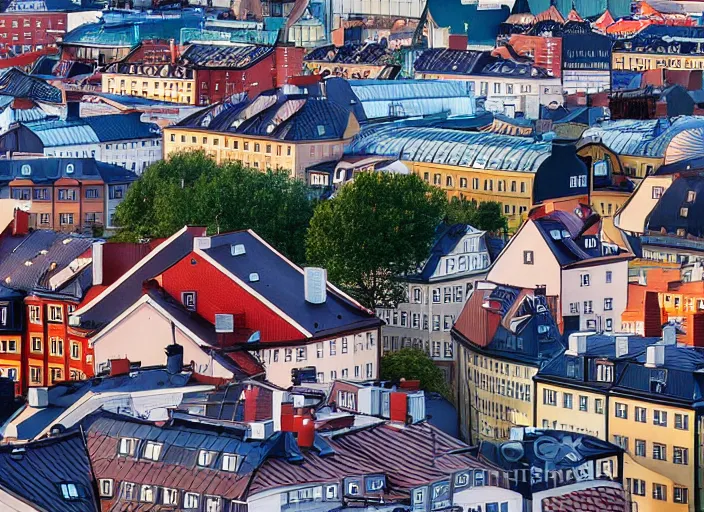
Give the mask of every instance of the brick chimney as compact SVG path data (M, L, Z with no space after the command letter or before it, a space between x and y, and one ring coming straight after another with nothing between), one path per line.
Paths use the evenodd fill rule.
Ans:
M652 292L648 291L645 295L644 304L644 337L660 337L662 332L662 320L660 307L657 292Z

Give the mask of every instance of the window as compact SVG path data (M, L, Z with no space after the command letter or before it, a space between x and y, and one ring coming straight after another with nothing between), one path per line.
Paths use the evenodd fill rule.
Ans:
M185 307L187 309L192 311L196 311L196 300L197 296L195 291L185 291L181 293L181 297L182 303Z
M174 506L178 505L178 491L175 489L167 488L163 488L162 497L162 503L165 505L169 505Z
M590 274L586 273L582 273L581 275L580 273L580 286L585 287L591 286L590 285Z
M584 301L583 306L584 306L584 310L583 310L585 314L589 314L593 313L593 302L590 300L586 301Z
M679 212L681 217L685 218L688 217L688 207L681 207Z
M467 178L460 177L459 184L460 188L462 188L466 189L468 185Z
M78 342L71 342L71 358L75 360L79 360L81 359L80 354L80 346Z
M160 460L159 459L163 444L157 443L152 441L148 441L144 448L143 454L143 458L149 460L156 461Z
M40 224L45 225L49 225L50 223L50 214L46 213L41 213L39 214L40 218Z
M666 501L667 497L666 486L662 484L653 483L653 490L652 495L654 500Z
M674 495L673 499L675 503L686 504L688 503L688 488L682 487L674 486L673 491L674 491Z
M134 455L137 444L137 439L131 438L121 438L118 449L118 455L130 456Z
M645 457L646 455L646 442L647 441L643 440L636 439L635 444L635 454L636 456Z
M446 331L450 331L452 327L453 323L453 317L450 315L444 315L443 320L443 330Z
M113 479L99 479L99 489L101 497L113 497Z
M684 430L688 430L689 428L689 416L685 414L685 415L677 413L675 415L675 429Z
M666 455L666 445L658 443L653 443L653 459L655 460L659 460L663 461L667 460Z
M76 201L76 190L74 189L59 189L58 193L58 197L59 201Z
M612 271L606 271L606 282L607 284L612 283Z
M151 503L154 501L154 487L150 485L142 485L140 493L140 502Z
M642 407L635 407L635 420L636 422L645 423L646 421L646 409Z
M54 322L63 322L63 311L61 306L55 305L49 305L49 321Z
M667 427L667 412L665 411L654 410L653 413L653 424L655 425Z
M568 409L572 409L573 405L573 395L570 393L563 393L563 407Z
M433 324L432 329L434 331L439 331L440 329L440 315L433 315L432 320Z
M439 303L441 302L440 293L440 289L438 288L436 288L432 290L432 302L435 303Z
M40 337L36 336L32 336L31 341L31 350L34 352L42 352L42 341Z
M292 360L292 349L288 348L286 348L284 354L285 352L285 357L284 361L287 362L291 362Z
M222 461L222 467L221 465L223 471L232 472L236 472L238 468L239 464L239 456L232 454L223 454Z
M50 354L56 356L63 356L63 339L55 337L50 338Z
M37 324L41 324L42 322L41 321L40 306L31 305L28 307L29 311L29 315L30 323Z
M217 454L217 452L206 450L200 450L198 455L198 459L197 464L201 467L210 467Z
M298 347L296 350L296 360L297 362L306 361L307 359L307 347Z
M205 512L221 512L221 501L219 497L214 497L210 496L205 498L206 503Z
M60 486L63 498L66 500L76 500L80 498L77 485L73 483L62 483Z
M633 494L641 496L645 496L645 481L640 479L633 479L632 484L632 488L631 490Z
M615 402L615 416L618 418L627 419L628 415L628 408L627 404Z
M690 190L687 195L687 202L694 202L696 199L696 191Z
M74 215L71 213L60 213L59 216L60 225L62 226L66 226L73 225L74 223Z
M336 354L336 340L330 340L329 343L329 351L331 356L337 355Z
M604 310L607 311L611 311L613 308L613 299L611 298L605 298L604 301Z
M599 362L598 360L596 364L597 368L597 380L600 382L613 382L613 364L607 361L605 362Z
M526 250L524 251L523 252L523 256L524 264L529 265L533 265L534 263L534 252L531 250Z
M188 492L184 494L184 509L197 509L199 506L199 500L200 496L196 493Z
M319 358L323 358L324 354L324 347L323 343L317 343L316 346L316 356L319 360Z
M40 367L37 367L34 366L30 367L30 379L32 383L37 384L41 384L42 382L42 371Z
M619 435L614 435L614 444L615 444L623 449L627 451L628 449L628 437L623 436Z
M557 392L553 390L549 389L544 389L543 392L543 403L546 405L550 405L555 406L557 402Z
M588 398L589 397L580 395L579 400L579 410L582 411L588 411Z
M658 199L662 197L664 191L664 187L658 186L652 188L652 199Z

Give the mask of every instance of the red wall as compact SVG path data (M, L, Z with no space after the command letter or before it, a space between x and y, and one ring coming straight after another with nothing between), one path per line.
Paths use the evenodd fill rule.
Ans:
M29 12L25 13L0 13L0 48L11 47L18 45L30 45L34 51L37 45L56 45L57 40L61 39L66 30L67 18L66 13L56 12ZM18 27L12 28L13 21L17 22ZM27 21L29 26L24 26ZM13 37L17 35L17 41Z
M244 323L247 328L260 331L262 342L273 341L291 341L304 339L304 335L285 320L281 318L268 307L198 255L191 253L161 275L161 285L171 296L180 301L182 291L196 291L196 312L210 322L215 323L215 313L245 314Z
M301 75L303 68L303 60L305 53L304 48L290 47L277 47L275 51L276 59L276 87L280 87L286 84L290 77Z

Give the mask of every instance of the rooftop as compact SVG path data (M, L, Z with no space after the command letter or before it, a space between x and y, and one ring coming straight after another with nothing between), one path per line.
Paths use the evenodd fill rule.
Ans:
M520 137L481 132L469 132L438 128L416 127L406 127L386 124L364 128L346 149L348 154L374 155L398 158L404 161L423 162L477 168L535 173L543 162L551 155L552 146L549 142L535 141L531 138Z
M16 68L12 68L5 71L0 77L0 95L15 98L23 98L54 104L62 103L62 92L57 88L49 84L44 80L31 76Z
M190 65L196 68L211 68L244 69L250 67L274 52L274 48L269 46L244 45L240 46L226 45L198 44L191 44L181 56L181 63L185 65Z
M62 178L80 180L94 180L106 183L122 183L134 181L138 178L135 173L120 166L98 161L92 158L38 158L36 159L0 159L0 182L8 183L13 180L28 180L35 184L51 183Z

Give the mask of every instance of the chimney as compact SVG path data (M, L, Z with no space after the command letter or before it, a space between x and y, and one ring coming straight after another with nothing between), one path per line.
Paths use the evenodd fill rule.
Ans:
M327 271L323 268L311 267L306 267L304 270L304 286L305 300L312 304L322 304L326 302Z
M406 393L400 392L390 392L390 420L393 422L406 423L408 416L408 398Z
M665 353L665 345L661 344L656 344L647 347L646 358L646 362L645 366L651 368L658 367L664 365Z
M176 61L176 54L175 41L174 39L170 39L169 43L170 57L170 61L171 65L175 65Z
M80 118L80 102L71 101L73 102L67 102L67 109L66 120L75 120Z
M619 357L627 356L629 352L629 336L617 336L615 340L615 354L616 358L621 358Z
M167 362L166 366L167 370L170 374L176 374L180 373L183 369L183 346L174 343L166 347Z
M315 424L314 420L309 417L304 417L301 421L299 430L298 431L297 441L300 448L312 448L314 443L315 433Z
M25 235L29 233L29 228L30 216L29 212L24 211L18 208L14 210L13 218L12 231L13 236L20 236Z
M542 284L543 285L536 285L535 288L534 295L537 296L546 296L546 285Z
M658 298L658 294L655 292L646 292L644 303L644 331L643 335L646 337L660 337L662 328L661 311Z
M101 285L103 282L103 249L104 241L97 241L92 244L92 285Z
M666 325L662 330L662 337L664 345L676 345L676 328L672 325Z
M294 410L292 402L282 402L281 405L281 432L294 432Z
M579 333L570 333L568 340L568 349L567 353L571 355L581 355L586 353L587 347L587 334L577 332Z
M465 34L450 34L448 44L448 49L453 50L459 50L466 51L468 44L468 36Z
M30 387L28 391L27 397L29 406L35 408L46 408L49 404L48 391L48 387Z
M114 376L129 374L130 370L130 361L126 357L121 359L113 359L109 360L109 366L110 370L109 375Z
M700 347L704 347L704 312L697 312L695 313L690 313L687 318L686 331L686 341L688 345Z

